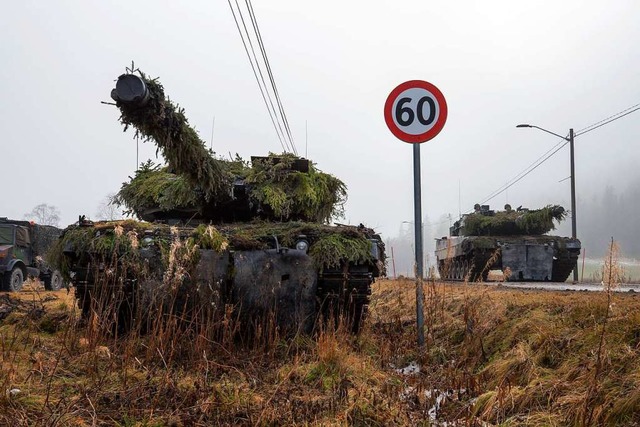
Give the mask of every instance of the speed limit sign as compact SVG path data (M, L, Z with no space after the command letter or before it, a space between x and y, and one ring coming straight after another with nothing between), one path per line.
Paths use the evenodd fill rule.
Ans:
M411 80L401 84L392 91L385 102L384 113L386 123L392 133L400 140L410 143L420 143L428 141L437 135L442 129L446 121L448 112L445 98L439 89L431 83L420 80Z

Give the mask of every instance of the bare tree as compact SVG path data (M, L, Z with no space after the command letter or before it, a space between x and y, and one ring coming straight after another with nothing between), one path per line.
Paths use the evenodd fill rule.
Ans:
M122 213L117 205L113 202L115 195L114 193L110 193L99 204L96 212L96 216L98 220L106 220L110 221L115 220L122 219Z
M58 208L54 206L43 203L36 206L30 212L25 214L24 217L25 219L33 221L41 225L59 226L60 216L60 212Z

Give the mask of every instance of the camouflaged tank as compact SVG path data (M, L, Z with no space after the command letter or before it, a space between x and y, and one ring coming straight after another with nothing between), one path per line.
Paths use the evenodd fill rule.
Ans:
M496 212L490 209L488 205L476 205L474 213L465 215L450 228L450 236L436 240L436 255L440 276L447 280L467 280L471 281L486 280L490 270L502 270L506 281L542 281L565 282L573 270L580 254L581 244L578 239L547 235L555 226L554 221L559 222L565 218L567 212L560 206L548 206L536 210L520 209L513 210L509 205L505 205L505 210Z
M139 317L168 306L181 308L206 307L209 316L221 318L231 315L253 324L269 316L280 329L310 331L320 315L348 316L354 330L358 330L368 305L373 281L385 273L384 245L375 231L364 226L329 225L330 221L341 214L346 197L346 188L342 181L317 169L311 161L288 153L253 157L249 163L238 157L232 160L216 158L188 123L183 111L166 98L161 84L139 72L120 75L111 95L121 113L120 120L126 129L133 126L138 136L155 144L166 161L164 166L146 162L120 189L113 201L139 220L92 222L82 217L76 225L67 228L59 246L59 256L63 269L75 286L80 307L88 314L100 299L99 307L118 304L120 316Z

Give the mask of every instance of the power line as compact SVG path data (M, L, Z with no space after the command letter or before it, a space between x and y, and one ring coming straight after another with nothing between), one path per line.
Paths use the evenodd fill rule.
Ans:
M505 184L487 196L480 204L483 204L491 200L499 195L518 182L546 161L558 151L565 146L569 142L563 139L528 166Z
M264 102L267 109L273 125L281 145L284 151L286 152L285 143L280 133L272 112L267 101L267 97L261 84L256 71L256 67L259 65L256 61L255 67L251 57L245 39L238 21L234 10L230 0L228 2L230 8L237 28L239 33L246 53L253 71L254 76L258 85ZM238 14L242 17L240 10L238 6ZM247 32L247 38L250 43L250 39ZM237 0L236 1L237 6Z
M247 36L253 57L257 68L270 105L276 119L276 122L287 147L287 148L291 150L290 144L288 143L281 125L281 119L278 114L278 112L274 106L272 98L264 78L261 65L256 54L245 22L244 17L237 0L235 0L236 5L245 33ZM254 34L255 32L255 25L254 27Z
M535 161L512 179L511 181L489 194L481 204L485 203L499 195L518 182L534 170L536 169L558 151L569 143L567 136L561 140L553 147ZM582 129L578 131L574 134L574 138L587 133L619 119L636 111L640 110L640 102L619 112Z
M251 0L245 0L254 29L262 55L276 100L289 140L295 154L298 155L287 118L275 81L268 58L259 27L251 2Z
M596 126L602 124L600 123L607 124L602 122L608 121L609 124L608 120L618 116L623 117L625 114L621 116L620 115L626 112L635 108L635 110L629 112L628 114L639 109L635 107L640 107L640 103L636 104L606 118L586 127L582 129L576 131L576 136L579 134L585 133L596 128ZM589 128L594 128L592 129Z
M286 138L285 133L282 128L281 122L281 118L279 117L278 112L274 106L272 98L264 78L261 65L255 52L251 38L245 22L244 17L237 0L235 0L236 6L238 10L239 15L252 52L254 61L259 73L261 81L272 111L273 111L274 117L287 149L291 151L291 147ZM254 31L255 33L255 26Z
M620 114L613 118L608 119L610 120L605 119L606 121L603 120L596 125L592 125L592 127L588 128L588 129L576 134L575 136L583 135L584 134L610 123L630 114L638 110L640 110L640 106L635 106L635 108L631 107L632 109L629 111L625 110L623 111L628 111L623 114L619 113L617 114Z
M238 0L235 0L235 10L230 1L228 0L229 5L248 57L257 82L273 124L284 151L293 151L294 154L298 155L286 114L283 105L267 55L253 7L250 0L245 0L245 5L248 12L254 36L252 37L249 31L244 18L243 12L239 4ZM263 61L259 60L251 38L255 38ZM270 90L264 76L266 72L272 90ZM239 22L236 16L236 12L240 19ZM275 103L277 107L274 104L273 97L275 97ZM263 67L267 69L263 73ZM239 23L242 22L242 29Z

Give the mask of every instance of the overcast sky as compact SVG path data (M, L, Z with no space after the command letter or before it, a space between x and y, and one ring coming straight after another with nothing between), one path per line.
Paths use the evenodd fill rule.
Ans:
M430 220L467 210L522 171L557 142L557 138L534 129L515 129L518 123L529 122L565 136L571 126L578 130L640 102L640 24L640 4L637 0L489 1L255 1L253 5L299 153L305 153L305 125L308 121L308 156L323 170L344 179L350 191L344 222L364 223L389 236L397 234L402 222L413 219L412 145L396 140L384 124L383 107L387 95L398 84L409 79L425 79L440 88L447 100L450 115L442 133L422 146L423 210ZM79 214L93 216L106 194L116 192L136 169L136 144L131 131L123 134L116 107L105 105L116 78L132 62L152 77L159 77L171 99L179 103L204 140L209 141L215 115L214 151L221 154L237 153L244 157L281 151L226 1L4 1L0 18L0 119L3 181L0 216L19 218L40 202L55 205L61 210L61 226L74 222ZM622 188L637 171L640 111L576 139L576 183L579 202L610 185ZM569 152L567 146L531 174L489 203L497 207L508 203L533 207L559 202L569 208L569 181L558 182L569 176ZM154 145L140 144L140 161L156 158Z

